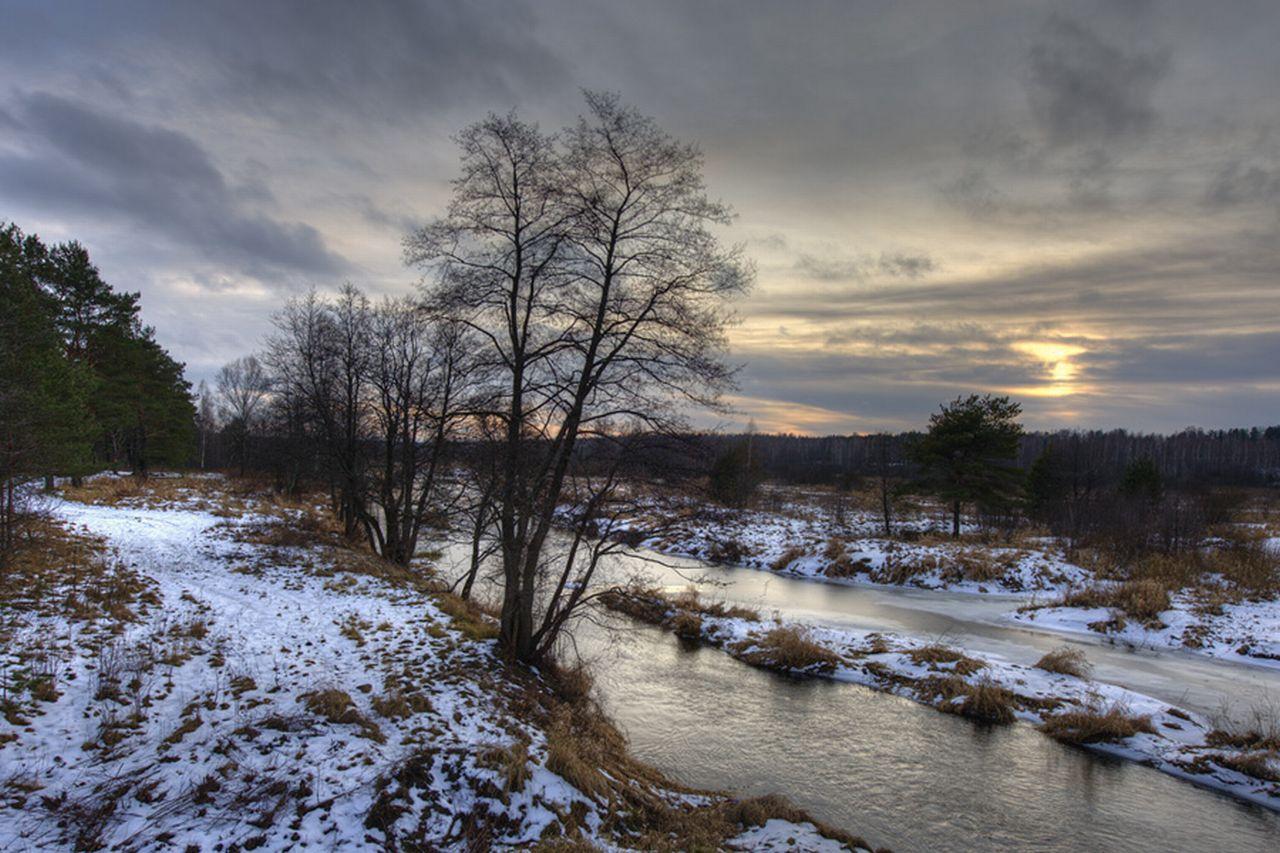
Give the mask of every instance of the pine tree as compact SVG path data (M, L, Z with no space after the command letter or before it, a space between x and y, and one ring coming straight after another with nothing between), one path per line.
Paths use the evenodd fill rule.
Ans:
M952 536L959 537L962 507L966 503L975 503L990 509L1006 507L1021 494L1022 473L1015 463L1023 430L1017 419L1021 412L1021 406L1005 397L971 395L966 398L958 398L931 416L928 431L912 443L909 454L924 472L918 486L949 504L952 516Z

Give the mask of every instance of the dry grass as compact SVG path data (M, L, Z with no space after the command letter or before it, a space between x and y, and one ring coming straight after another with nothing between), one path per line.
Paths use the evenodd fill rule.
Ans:
M1280 754L1273 750L1261 750L1228 756L1218 756L1213 759L1215 763L1227 768L1257 779L1270 782L1280 782Z
M986 663L980 660L968 657L958 650L936 643L930 645L914 649L907 652L908 657L917 665L929 665L935 669L941 669L945 664L949 670L964 676L970 675L985 667Z
M805 548L800 546L790 546L770 565L772 569L779 572L785 570L795 561L806 555L807 552Z
M854 561L847 551L847 545L843 539L837 537L829 540L824 551L823 555L827 562L825 569L825 574L832 577L851 577L858 574L861 564Z
M986 550L978 548L967 548L953 554L952 559L956 570L962 579L969 581L987 583L1002 579L1013 566L1014 559L1007 556L997 556Z
M671 629L677 636L687 640L700 640L702 635L702 618L699 614L681 610L671 621Z
M1064 646L1047 653L1038 660L1035 667L1049 672L1083 678L1088 678L1092 671L1092 667L1088 662L1083 650Z
M816 673L833 671L841 662L841 658L830 650L812 641L806 630L793 626L780 626L759 637L743 641L730 649L734 656L752 665L775 670Z
M965 693L965 698L957 705L943 706L947 708L955 708L958 713L965 717L983 722L1005 724L1012 722L1015 717L1014 713L1017 703L1016 697L1012 692L989 679L984 678L969 686Z
M507 745L491 745L482 749L477 756L477 763L481 766L495 771L501 780L504 793L520 792L532 774L530 764L529 741L518 739Z
M936 555L928 553L922 554L902 554L898 549L894 548L887 551L882 566L872 574L872 579L879 583L898 585L907 585L917 576L934 570L940 567L940 563Z
M1107 709L1089 708L1065 712L1047 717L1040 726L1041 731L1063 743L1078 744L1121 741L1140 733L1155 733L1150 717L1146 715L1132 715L1124 705L1114 704Z
M1108 608L1119 611L1126 616L1153 628L1164 627L1159 617L1172 606L1169 591L1160 581L1151 579L1129 580L1117 585L1096 584L1067 591L1058 599L1036 607ZM1123 619L1116 623L1122 627Z
M385 738L378 726L362 714L355 705L349 694L336 688L330 688L304 694L300 697L310 712L335 724L349 724L359 726L360 736L379 743L385 743Z
M451 618L451 627L459 631L468 639L478 641L496 640L500 632L499 626L493 616L474 600L464 599L450 593L440 592L435 595L435 602L442 611Z

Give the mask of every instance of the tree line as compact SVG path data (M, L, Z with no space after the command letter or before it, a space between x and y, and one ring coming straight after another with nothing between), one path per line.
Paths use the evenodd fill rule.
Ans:
M1100 481L1115 485L1132 462L1149 458L1167 482L1182 485L1262 485L1280 482L1280 426L1214 430L1191 428L1172 434L1137 433L1121 429L1093 430L1025 431L1019 438L1015 459L1019 468L1028 471L1048 446L1069 452ZM706 434L701 439L717 453L751 440L757 466L771 479L800 484L836 485L875 476L885 454L899 466L907 464L905 448L920 435L918 431L856 435L808 436L789 434Z
M27 478L78 477L105 467L124 467L143 475L153 466L186 464L195 432L195 414L183 368L156 342L153 330L141 322L139 294L116 291L103 280L85 248L75 241L50 246L11 223L0 224L0 364L0 561L12 551L22 521L20 485Z

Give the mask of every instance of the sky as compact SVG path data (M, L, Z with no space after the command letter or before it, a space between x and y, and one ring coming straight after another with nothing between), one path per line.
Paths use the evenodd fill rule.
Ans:
M210 379L222 363L260 347L275 311L292 295L352 282L375 294L413 292L421 273L402 264L402 237L444 210L458 162L452 134L489 113L515 110L553 130L583 111L582 89L609 89L703 151L709 189L738 213L722 236L755 260L757 285L738 305L729 359L741 367L734 414L717 425L824 434L919 428L940 402L971 392L1009 394L1023 403L1028 428L1125 428L1150 431L1280 424L1280 2L889 2L576 2L536 0L521 2L28 2L0 0L0 216L50 241L80 239L116 288L141 291L144 319L195 380Z

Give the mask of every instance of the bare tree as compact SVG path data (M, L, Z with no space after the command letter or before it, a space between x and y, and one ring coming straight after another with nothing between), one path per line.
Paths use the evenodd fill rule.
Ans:
M202 470L206 468L207 454L209 438L217 427L216 405L213 394L205 381L201 379L195 396L196 412L196 421L199 444L199 465Z
M249 446L265 401L271 390L270 378L263 366L255 356L249 355L235 360L223 366L219 371L216 379L220 413L231 439L233 450L239 462L240 473L244 475L248 462Z
M309 429L316 437L335 510L349 538L362 530L375 542L368 525L371 519L363 494L365 456L362 452L360 429L367 415L364 391L369 315L368 301L349 285L334 302L327 302L313 292L287 303L274 319L276 332L269 341L268 356L279 392L295 402L294 407L310 421Z
M441 486L446 453L469 410L471 389L478 383L480 372L473 363L470 335L461 324L431 319L413 300L388 298L372 312L367 365L371 431L379 449L377 463L369 466L371 498L381 511L373 515L371 531L379 554L407 566L415 554L420 530L429 517L442 518L449 510Z
M579 561L579 548L546 548L580 437L678 429L687 405L717 407L732 375L722 360L727 298L745 291L752 275L735 250L723 251L710 229L729 220L730 210L705 195L700 152L665 135L653 121L621 105L613 95L587 94L588 115L559 140L512 116L490 118L462 132L463 168L447 215L408 240L408 260L434 266L439 280L428 290L428 302L472 327L485 347L485 360L503 376L495 416L505 425L497 502L504 589L500 642L515 659L537 662L551 650L596 566L594 560ZM602 505L617 482L608 475L591 480L596 496L577 500L586 507Z

